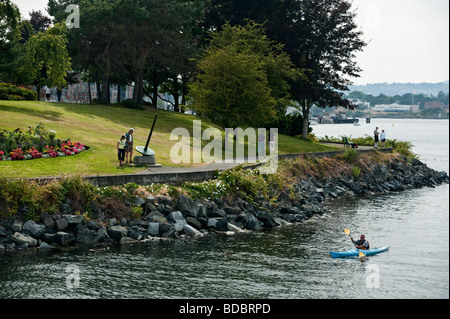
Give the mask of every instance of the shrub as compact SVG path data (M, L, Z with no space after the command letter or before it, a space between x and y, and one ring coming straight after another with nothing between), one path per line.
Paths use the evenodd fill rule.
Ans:
M125 108L131 109L142 110L145 108L141 105L137 103L131 99L125 99L119 104Z
M361 171L360 168L355 166L354 168L353 166L352 173L353 177L356 179L358 179L360 175Z
M342 160L343 160L348 163L352 163L355 162L358 157L358 152L355 150L357 149L347 148L341 156L340 156Z
M0 83L0 100L9 100L18 101L23 100L32 101L36 101L38 96L37 92L23 88L20 88L8 83Z

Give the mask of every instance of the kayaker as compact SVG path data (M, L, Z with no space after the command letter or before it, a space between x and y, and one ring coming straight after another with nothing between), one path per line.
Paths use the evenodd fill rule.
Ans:
M360 239L361 240L355 241L354 241L352 237L350 237L352 241L357 249L363 249L365 250L370 248L369 243L369 242L365 240L365 235L361 234Z

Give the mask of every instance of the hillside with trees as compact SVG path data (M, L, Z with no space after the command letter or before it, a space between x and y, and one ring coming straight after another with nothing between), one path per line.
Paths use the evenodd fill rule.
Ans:
M287 120L283 111L287 104L296 106L304 118L296 118L303 138L307 138L309 116L313 105L323 108L336 105L353 110L356 106L343 95L361 71L355 60L356 53L366 46L359 27L355 21L356 14L350 0L307 0L301 1L247 0L49 0L47 10L49 17L40 12L31 11L30 20L21 20L18 8L11 0L0 0L0 17L2 24L0 31L0 80L20 86L45 86L61 88L79 80L96 84L99 104L111 104L111 86L133 85L132 101L137 105L146 105L156 108L163 92L173 97L174 112L183 112L188 108L219 123L217 107L227 109L229 116L237 119L231 126L268 125L275 124L282 128ZM218 48L216 43L227 29L252 31L248 25L259 26L258 36L253 39L244 36ZM228 67L227 73L219 73L217 86L228 90L214 90L204 85L211 71ZM81 27L66 27L69 13L66 8L78 5ZM256 103L265 107L261 110L252 109ZM217 101L212 111L205 109L206 104L212 106ZM245 82L257 84L252 87L241 85ZM235 82L223 85L227 78ZM230 70L237 72L234 79ZM263 119L256 124L255 117ZM224 121L219 125L229 125Z

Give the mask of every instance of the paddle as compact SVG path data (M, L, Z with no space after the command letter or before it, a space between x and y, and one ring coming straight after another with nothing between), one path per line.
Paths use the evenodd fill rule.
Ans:
M350 231L349 229L345 229L344 231L350 238L351 240ZM352 242L353 244L353 241Z

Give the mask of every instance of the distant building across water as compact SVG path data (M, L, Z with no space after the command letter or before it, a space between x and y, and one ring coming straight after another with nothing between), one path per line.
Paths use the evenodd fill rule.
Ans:
M419 112L419 105L410 105L390 104L383 104L379 105L375 105L372 109L372 112L378 113L381 112L385 113L396 112L412 112L416 113Z

